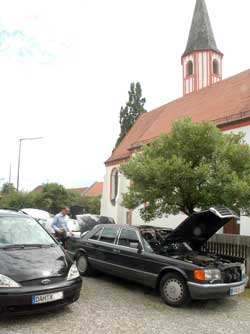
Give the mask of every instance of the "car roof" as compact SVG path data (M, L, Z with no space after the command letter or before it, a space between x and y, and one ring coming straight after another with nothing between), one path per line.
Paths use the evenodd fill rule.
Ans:
M21 212L32 217L36 219L48 219L52 217L50 215L48 211L32 208L24 208L19 211Z
M21 217L26 216L27 218L27 215L19 211L12 210L8 209L0 209L0 216L19 216Z
M138 227L137 226L133 226L125 224L100 224L95 226L97 227L95 228L100 227L108 227L119 228L121 227L133 229L138 229Z

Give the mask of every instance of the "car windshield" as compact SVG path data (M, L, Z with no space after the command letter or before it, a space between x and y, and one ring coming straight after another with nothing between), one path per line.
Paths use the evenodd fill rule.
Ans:
M50 236L40 225L38 222L31 218L27 217L22 217L12 215L14 216L5 216L0 217L0 248L16 245L28 246L37 245L51 246L56 244Z

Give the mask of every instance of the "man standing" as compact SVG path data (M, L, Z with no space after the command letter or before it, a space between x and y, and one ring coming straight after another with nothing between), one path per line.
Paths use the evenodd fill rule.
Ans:
M70 209L68 207L64 207L61 211L61 212L56 215L55 216L54 218L51 226L55 233L56 238L57 237L63 242L65 241L67 234L67 232L69 232L68 224L67 223L66 216L70 213Z

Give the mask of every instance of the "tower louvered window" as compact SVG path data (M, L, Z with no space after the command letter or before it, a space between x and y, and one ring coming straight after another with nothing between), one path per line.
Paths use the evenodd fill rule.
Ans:
M213 74L218 75L219 75L219 64L217 60L215 58L213 61Z
M193 62L191 61L190 60L187 64L187 76L192 76L193 74Z

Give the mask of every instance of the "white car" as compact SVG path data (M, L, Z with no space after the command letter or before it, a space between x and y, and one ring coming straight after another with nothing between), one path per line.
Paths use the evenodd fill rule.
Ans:
M54 233L53 229L51 228L52 220L53 220L52 215L48 212L43 210L31 208L23 208L25 209L21 209L20 212L24 213L30 216L38 221L49 233L53 235Z
M48 212L43 210L31 208L25 208L21 210L20 211L30 216L39 221L39 222L50 234L54 235L54 231L51 226L53 221L53 216ZM80 237L80 233L78 221L70 218L71 217L66 216L67 224L70 231L69 236Z

